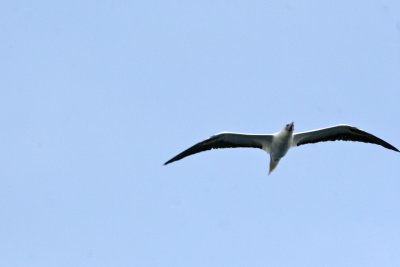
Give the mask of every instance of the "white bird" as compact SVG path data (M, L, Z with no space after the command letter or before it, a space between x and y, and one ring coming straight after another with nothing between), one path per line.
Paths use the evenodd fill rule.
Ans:
M286 154L290 148L306 144L328 141L338 141L336 140L362 142L376 144L395 151L400 152L397 148L377 137L369 133L349 125L338 125L320 129L304 132L294 133L294 122L285 125L281 131L274 134L248 134L228 132L223 132L212 136L207 139L196 144L164 163L165 165L197 153L217 148L225 148L248 147L259 148L269 153L270 157L269 174L275 169L279 162Z

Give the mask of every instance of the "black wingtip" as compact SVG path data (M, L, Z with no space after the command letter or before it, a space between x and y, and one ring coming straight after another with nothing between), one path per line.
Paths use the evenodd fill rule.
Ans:
M393 151L400 152L400 150L395 147L394 146L389 144L391 147L388 149L392 149Z
M177 160L174 159L176 158L173 158L169 160L164 163L163 166L167 165Z
M396 152L400 152L397 148L392 145L391 146L388 142L387 145L383 145L383 146Z

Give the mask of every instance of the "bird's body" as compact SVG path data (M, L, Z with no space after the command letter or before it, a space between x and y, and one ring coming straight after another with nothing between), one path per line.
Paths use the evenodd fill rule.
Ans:
M286 154L290 148L293 142L293 131L288 131L284 129L283 130L277 133L273 136L272 141L270 144L270 150L268 151L270 155L270 163L269 174L275 169L279 162L281 158L283 158Z
M328 141L334 141L338 140L347 141L353 141L377 144L389 149L399 152L398 149L381 139L369 133L352 126L346 125L339 125L321 129L306 132L294 133L294 124L293 122L286 125L281 131L274 134L246 134L225 132L211 136L210 138L198 143L169 160L164 165L181 159L187 156L204 151L216 148L224 148L247 147L259 148L264 150L270 154L270 163L269 174L275 169L282 157L284 157L290 148L306 144Z

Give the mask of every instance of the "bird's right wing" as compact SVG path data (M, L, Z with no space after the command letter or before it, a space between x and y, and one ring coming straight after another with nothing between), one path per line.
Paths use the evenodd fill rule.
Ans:
M218 134L212 136L207 139L196 144L164 163L166 165L173 162L181 159L188 156L201 152L213 149L222 148L228 148L247 147L258 148L263 149L269 151L270 145L272 141L273 135L242 134L238 133L233 133L226 132Z
M348 125L336 125L336 126L304 132L294 134L293 141L293 146L298 146L306 144L329 141L350 141L370 143L380 145L386 148L399 152L399 150L392 145L381 139L365 131L359 129L355 127Z

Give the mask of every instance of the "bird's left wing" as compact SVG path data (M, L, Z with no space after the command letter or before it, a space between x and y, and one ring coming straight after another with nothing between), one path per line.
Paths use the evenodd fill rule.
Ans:
M353 141L369 143L380 145L386 148L399 152L399 150L392 145L381 139L369 133L352 126L346 125L338 125L330 127L311 131L296 133L293 138L293 146L298 146L306 144L313 143L328 141L335 141L339 140L346 141Z
M166 165L173 162L181 159L190 155L209 150L213 149L222 148L228 148L247 147L258 148L263 149L269 151L269 148L272 141L273 135L242 134L238 133L233 133L226 132L218 134L212 136L207 139L196 144L164 163Z

